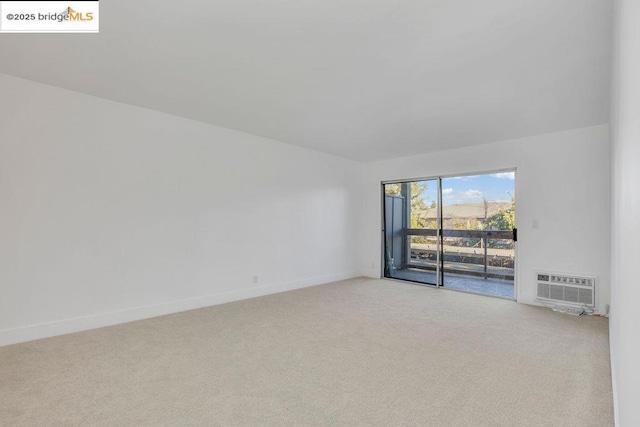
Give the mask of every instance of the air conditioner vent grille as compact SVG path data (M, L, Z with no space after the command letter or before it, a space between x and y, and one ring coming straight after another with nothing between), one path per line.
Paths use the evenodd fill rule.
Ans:
M537 285L537 299L571 305L586 305L594 308L595 303L594 296L596 278L592 276L567 274L561 274L542 272L536 273Z

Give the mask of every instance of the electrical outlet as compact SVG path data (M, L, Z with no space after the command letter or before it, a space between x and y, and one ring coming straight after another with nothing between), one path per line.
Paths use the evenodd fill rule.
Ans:
M253 275L252 278L252 283L257 285L259 280L258 275Z

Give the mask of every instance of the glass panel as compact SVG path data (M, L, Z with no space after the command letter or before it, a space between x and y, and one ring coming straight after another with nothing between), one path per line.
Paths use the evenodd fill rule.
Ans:
M446 178L442 179L443 264L443 287L510 298L514 298L514 268L515 252L512 231L515 226L514 171L490 174Z
M386 184L384 188L385 239L384 246L385 247L384 272L384 277L395 277L395 272L402 267L404 262L403 258L406 251L406 245L404 235L404 230L407 224L406 217L406 203L405 198L402 194L400 184Z
M439 241L437 236L439 223L438 198L438 180L426 180L402 183L384 184L385 202L385 277L391 277L426 284L438 285L439 257Z
M461 290L510 298L514 298L514 276L515 250L512 231L515 225L515 202L514 195L515 171L489 174L384 184L385 238L384 276Z

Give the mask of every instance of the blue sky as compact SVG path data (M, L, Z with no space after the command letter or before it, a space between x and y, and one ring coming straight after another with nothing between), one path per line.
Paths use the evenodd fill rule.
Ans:
M481 175L446 178L442 178L443 204L447 205L465 203L481 203L484 195L489 201L511 201L511 196L515 194L515 172L503 172L499 173ZM426 195L429 202L437 199L437 184L430 182Z

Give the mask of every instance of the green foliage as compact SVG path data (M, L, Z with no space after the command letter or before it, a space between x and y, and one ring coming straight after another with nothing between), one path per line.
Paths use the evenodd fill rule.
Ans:
M428 198L424 195L428 187L428 182L410 182L410 188L411 221L410 227L422 229L427 225L427 220L426 216L428 209L435 209L435 201L429 202ZM401 196L402 190L402 185L398 183L385 185L385 194L395 196Z
M428 188L428 182L410 182L410 206L411 210L410 223L409 227L417 229L431 228L435 228L435 219L427 220L427 213L429 209L435 209L436 205L436 201L430 201L425 193ZM402 183L385 184L385 194L393 196L402 196ZM422 236L414 236L415 243L426 243L425 238Z
M445 222L445 228L453 229L458 230L477 230L481 229L482 223L477 220L478 219L472 218L452 218Z
M502 210L487 218L487 228L491 228L497 230L512 230L515 226L515 206L513 201L512 204L509 208Z
M400 196L401 194L401 185L397 183L392 183L394 184L386 184L384 185L385 189L385 193L386 195L395 196Z
M424 194L428 188L428 184L425 182L411 182L411 228L424 229L427 222L426 214L427 215L428 206L426 198Z

